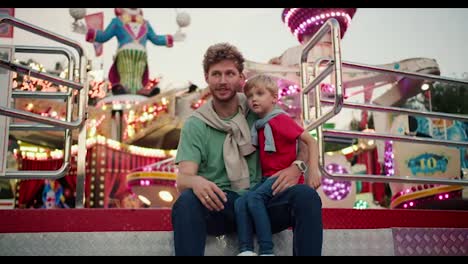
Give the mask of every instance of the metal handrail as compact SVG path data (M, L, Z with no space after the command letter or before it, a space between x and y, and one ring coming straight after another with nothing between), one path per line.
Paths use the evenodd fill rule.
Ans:
M336 115L340 112L343 106L344 102L344 96L343 98L344 91L344 87L342 84L339 89L335 89L335 95L332 109L323 115L321 113L317 116L316 114L316 120L306 126L305 130L309 131L315 128L324 123ZM327 77L320 74L319 75L322 80L319 80L319 78L314 79L309 86L311 88L315 87L316 92L321 89L317 86L321 81ZM314 75L318 72L321 62L325 60L325 58L319 58L314 65ZM320 90L318 96L316 93L317 98L320 98Z
M41 72L34 70L29 67L23 65L10 62L0 59L0 67L8 70L13 71L27 75L45 80L52 82L56 84L62 85L73 88L79 90L80 90L84 87L79 83L78 83L57 77L53 75Z
M381 182L418 183L429 183L451 185L459 185L468 186L468 181L457 179L446 179L422 177L412 178L407 176L403 177L382 177L382 175L352 174L334 174L330 173L325 169L324 148L324 134L334 136L348 137L353 138L357 136L376 139L389 139L417 143L425 143L441 145L460 146L468 146L468 142L464 142L421 138L406 136L397 136L384 134L334 130L331 129L323 130L322 125L329 119L339 113L342 106L347 106L378 111L386 111L426 116L434 118L447 118L452 119L467 120L467 117L462 115L454 115L439 113L425 113L412 110L402 110L392 107L375 106L349 103L344 103L342 99L341 67L342 66L414 78L419 79L468 85L468 81L461 80L433 75L409 72L355 63L342 62L339 46L339 35L334 34L334 29L339 28L334 25L334 19L329 19L311 39L304 50L301 57L301 87L304 87L301 94L301 102L303 110L303 116L306 123L309 119L310 110L309 99L306 95L313 89L315 89L315 120L305 128L309 131L315 127L318 140L319 168L320 172L326 177L338 180L359 180ZM307 54L312 48L327 32L328 27L331 27L332 33L332 47L333 51L332 58L328 57L318 59L314 64L313 75L317 77L308 85L306 85L308 79ZM331 65L334 65L335 81L335 101L321 100L320 91L318 84L330 74ZM333 109L324 115L321 114L321 102L325 101L330 104L333 103ZM326 61L330 65L318 75L319 66Z
M61 48L34 47L22 46L17 47L19 52L49 53L56 53L65 55L69 61L69 80L62 79L45 73L41 73L24 66L0 60L0 67L13 71L20 72L59 84L63 85L68 87L67 108L67 112L66 121L36 116L28 112L0 108L0 114L44 123L66 128L65 132L64 161L62 167L55 171L10 171L6 173L4 177L8 178L23 179L56 179L65 176L70 167L72 138L71 133L71 129L80 128L80 133L78 141L79 148L78 159L83 161L86 154L86 148L85 144L86 132L84 128L84 124L86 116L86 108L88 88L86 76L86 58L84 50L79 43L75 41L40 28L16 18L7 16L0 19L0 24L6 23L30 32L72 47L76 50L80 58L78 62L80 71L79 74L75 67L76 61L75 57L67 49ZM85 162L78 162L77 197L76 207L83 207L83 194L79 193L79 189L85 189L80 184L84 185L84 180ZM73 105L72 98L72 89L79 89L78 117L76 121L72 122L72 110ZM15 96L22 97L28 97L32 94L26 93L15 93ZM80 75L79 83L74 81L76 72ZM64 94L54 94L60 97ZM84 144L84 151L82 146Z
M25 91L13 91L12 94L12 98L32 98L53 99L63 99L63 100L71 96L71 93L67 92L41 92L37 91L33 92Z
M65 176L70 168L71 167L70 162L66 161L64 156L64 161L62 165L58 170L52 171L10 171L6 174L5 178L16 179L51 179L53 180L61 178Z
M18 53L29 53L50 54L59 54L63 55L67 58L68 62L68 64L76 65L76 59L72 53L71 51L64 47L50 47L44 46L40 47L38 46L34 46L18 45L16 46L15 47L15 52ZM72 74L71 71L70 74Z
M0 114L16 118L24 119L24 120L40 122L51 125L53 125L69 129L75 129L80 127L84 124L85 120L83 119L70 122L68 121L64 121L57 119L49 117L38 116L37 114L30 113L30 112L2 107L0 105Z
M51 125L53 125L65 128L71 129L75 129L81 127L85 121L84 119L79 119L75 121L63 121L55 118L39 116L30 112L2 107L0 105L0 114L16 118L24 119L24 120L40 122Z
M54 40L67 46L73 47L78 53L80 57L84 56L85 54L84 50L79 43L73 40L57 34L51 32L47 30L43 29L14 17L8 16L0 18L0 24L5 23L22 29L49 39Z
M464 85L468 85L468 81L461 80L455 78L443 77L436 75L412 72L386 68L382 67L364 64L358 63L342 61L342 65L347 68L351 68L382 73L399 76L403 76L412 78L416 79L427 80L452 83ZM330 62L334 60L329 58Z
M79 42L57 34L51 32L47 30L43 29L31 24L11 16L5 16L0 19L0 24L6 23L38 35L58 42L70 47L74 48L77 52L80 59L78 62L78 67L70 71L70 76L72 71L79 74L80 78L84 78L83 73L85 73L85 68L83 71L83 65L86 65L86 56L85 51L82 47Z
M386 112L390 112L404 114L422 116L432 118L438 118L445 119L456 120L464 122L468 122L468 115L462 115L450 114L439 112L423 112L415 110L395 107L391 107L375 105L367 104L362 103L344 102L343 107L348 108L368 110L375 111ZM334 101L325 99L321 99L319 103L330 104L334 104Z
M47 125L40 123L26 124L20 123L15 123L9 125L10 130L23 131L29 131L33 129L35 130L39 130L58 131L64 131L67 129L65 128L51 125Z
M429 178L430 177L411 177L405 176L401 177L395 176L389 176L366 174L351 174L347 173L339 174L332 174L327 171L324 166L319 166L320 171L325 177L330 178L336 180L355 180L359 181L380 182L385 182L408 183L429 183L434 184L455 185L468 186L468 181L457 179Z
M74 67L76 64L76 59L71 51L64 47L56 47L38 46L34 46L18 45L14 47L16 53L25 53L48 54L54 54L61 55L65 56L68 62L69 71L69 76L72 76L72 78L69 77L70 80L74 80L73 76L74 74ZM36 92L22 91L12 91L12 98L32 98L55 99L65 99L70 96L70 92L42 92L34 91Z
M343 104L343 100L344 88L342 84L341 56L340 35L340 26L337 20L333 18L326 21L326 22L308 42L302 52L300 64L301 66L301 87L308 87L301 90L301 103L303 107L303 118L307 124L310 119L310 113L308 93L318 84L330 74L333 70L335 74L335 102L333 108L328 112L310 124L304 129L308 131L325 122L340 112ZM329 32L331 32L332 56L334 63L329 63L328 67L307 86L308 78L308 61L307 63L308 54L317 43ZM324 61L329 59L327 58L321 58L315 62L315 66L314 69Z
M450 146L457 146L468 147L468 142L458 141L445 140L441 140L429 138L416 137L410 136L400 136L388 134L376 133L367 133L356 131L349 131L333 129L322 129L323 132L330 136L334 136L352 138L360 137L379 140L394 140L413 143L431 144L435 145Z
M333 70L334 62L330 62L326 68L316 77L312 80L311 84L310 82L304 90L303 88L303 93L306 94L307 94L313 89L331 73L333 72ZM317 65L321 65L321 61L322 62L328 59L325 58L319 58L314 65L314 69Z

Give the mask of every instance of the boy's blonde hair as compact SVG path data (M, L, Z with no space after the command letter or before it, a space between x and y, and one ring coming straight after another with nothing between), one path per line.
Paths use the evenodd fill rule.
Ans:
M273 95L278 95L278 86L275 80L272 78L266 75L255 75L255 76L249 79L248 80L245 84L244 89L244 93L246 93L252 89L254 87L264 87Z

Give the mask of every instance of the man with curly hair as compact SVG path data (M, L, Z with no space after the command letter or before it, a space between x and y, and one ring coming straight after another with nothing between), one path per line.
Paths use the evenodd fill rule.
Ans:
M258 155L251 143L250 128L258 118L252 111L248 111L247 100L241 92L245 79L243 72L244 58L237 48L227 43L211 45L205 53L203 63L205 78L213 98L199 108L186 121L181 133L176 159L179 169L176 182L180 195L172 208L172 222L174 233L175 256L192 255L204 255L207 235L219 236L236 232L236 225L234 203L239 196L260 181L261 169ZM306 185L296 185L302 172L294 161L290 166L274 175L277 179L272 187L274 196L267 205L273 234L292 227L294 232L293 245L293 255L321 255L323 233L320 197L314 189Z

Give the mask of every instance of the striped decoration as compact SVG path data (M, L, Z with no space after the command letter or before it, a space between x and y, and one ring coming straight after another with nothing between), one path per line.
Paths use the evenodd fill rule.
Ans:
M131 94L136 94L139 89L143 88L142 80L145 69L147 65L147 52L140 50L136 50L126 49L118 52L116 59L117 70L119 74L120 78L120 84L127 88Z

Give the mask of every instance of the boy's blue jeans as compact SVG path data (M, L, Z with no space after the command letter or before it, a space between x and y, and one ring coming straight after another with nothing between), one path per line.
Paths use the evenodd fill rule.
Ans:
M235 201L235 210L237 226L237 230L239 245L239 252L248 251L254 251L253 234L254 236L254 226L261 255L262 254L273 254L273 246L271 226L266 204L273 198L273 194L272 185L278 177L262 177L262 181L256 185Z
M292 226L294 232L293 241L293 255L304 256L321 255L323 236L322 216L321 209L322 204L319 196L314 189L304 184L295 185L276 195L268 202L267 209L271 225L271 229L272 233L280 232ZM225 208L220 212L207 210L190 188L182 192L172 208L172 225L174 233L175 256L200 256L204 255L207 234L217 236L236 232L236 225L234 203L239 197L238 193L226 191L228 200L224 205Z

